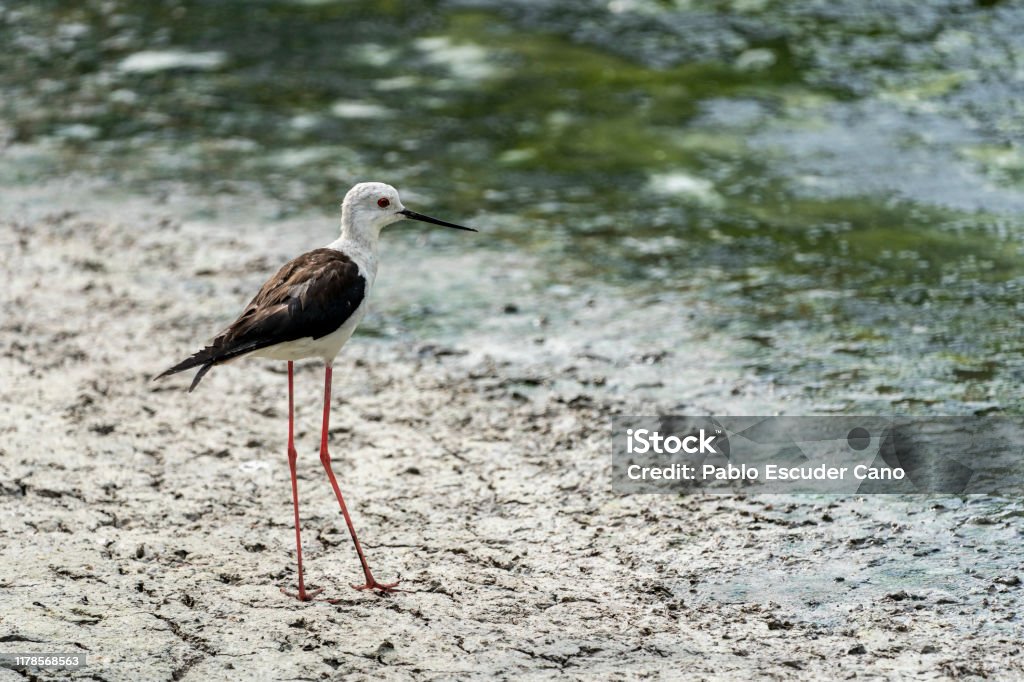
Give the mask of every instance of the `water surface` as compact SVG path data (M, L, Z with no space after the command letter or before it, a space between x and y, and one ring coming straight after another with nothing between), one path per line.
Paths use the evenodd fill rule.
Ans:
M1024 169L1019 63L1024 10L1007 3L909 3L722 1L671 3L636 0L560 3L471 1L438 3L297 1L119 2L0 3L0 138L8 144L0 175L8 187L78 173L154 196L184 188L196 196L196 213L215 211L202 197L255 196L274 202L278 219L299 214L333 222L343 191L360 179L384 179L406 190L407 203L434 214L485 228L470 247L454 235L393 237L393 264L416 278L381 283L378 310L367 331L387 335L430 335L505 345L505 352L604 357L612 391L646 390L663 403L727 411L735 403L694 393L674 376L723 375L765 411L972 414L1020 411L1015 389L1024 375L1018 330Z

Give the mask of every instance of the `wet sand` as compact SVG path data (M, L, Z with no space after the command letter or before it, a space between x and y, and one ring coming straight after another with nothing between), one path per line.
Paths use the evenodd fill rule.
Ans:
M0 352L0 590L0 650L86 652L90 665L73 675L105 680L538 678L617 679L1022 678L1020 505L994 508L970 500L824 497L616 496L610 493L610 415L670 409L581 379L560 359L523 364L467 344L357 336L337 361L331 444L339 478L378 580L401 578L404 591L389 597L355 592L359 566L316 454L322 374L314 362L297 371L299 467L307 582L339 602L297 603L278 591L295 583L291 502L285 453L286 379L283 363L253 361L214 370L192 396L185 393L188 376L153 384L150 379L226 322L276 264L314 243L291 223L242 229L249 217L182 220L194 211L185 196L157 205L137 197L107 197L70 182L7 199L0 221L0 257L7 275ZM722 380L702 389L720 392L719 406L735 403L735 384ZM695 340L673 338L671 345L702 353ZM385 255L381 279L399 276ZM37 671L38 679L62 679L66 673ZM0 680L23 678L0 669Z

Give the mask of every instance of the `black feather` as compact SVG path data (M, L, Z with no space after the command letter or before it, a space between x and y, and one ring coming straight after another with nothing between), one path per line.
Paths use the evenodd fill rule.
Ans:
M336 250L324 248L306 253L289 262L267 281L239 318L215 337L211 344L158 375L155 379L196 367L201 366L189 390L193 390L205 374L216 365L277 344L309 337L316 339L327 335L338 329L362 303L366 293L366 280L359 272L358 267L348 256Z

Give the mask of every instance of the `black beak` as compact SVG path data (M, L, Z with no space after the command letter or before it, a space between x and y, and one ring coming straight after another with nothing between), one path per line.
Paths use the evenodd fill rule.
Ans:
M477 232L475 228L466 227L455 224L430 217L407 209L403 209L397 213L411 219L442 226L465 231Z

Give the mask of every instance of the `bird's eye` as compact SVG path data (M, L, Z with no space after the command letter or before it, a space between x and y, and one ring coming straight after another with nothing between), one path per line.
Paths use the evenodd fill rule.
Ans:
M383 197L379 199L378 198L377 205L381 208L387 208L390 204L390 203L389 199Z

